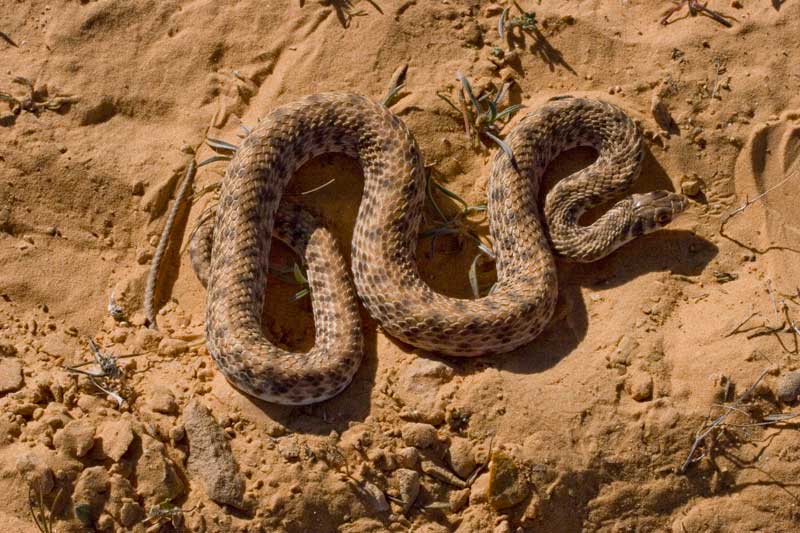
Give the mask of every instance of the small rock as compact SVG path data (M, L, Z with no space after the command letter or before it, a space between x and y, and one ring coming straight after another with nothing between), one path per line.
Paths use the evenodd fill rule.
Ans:
M105 422L100 428L100 442L102 449L104 455L113 461L118 462L128 450L134 438L133 430L130 422L125 419Z
M408 512L419 494L420 488L420 477L418 471L402 468L395 471L392 477L391 483L396 489L402 504L404 513Z
M503 7L495 3L487 5L484 9L484 17L488 18L496 16L501 14L503 10Z
M393 455L385 450L380 448L374 448L367 451L367 458L369 463L384 471L391 471L397 469L397 464Z
M701 193L701 188L702 182L695 176L684 176L681 182L681 190L684 195L692 197L696 196Z
M84 420L73 420L56 433L54 439L54 443L62 452L73 457L79 458L85 456L93 446L96 429L94 425Z
M159 345L159 342L162 338L162 334L153 329L147 328L140 328L135 334L133 343L134 347L137 351L143 351L152 349Z
M279 442L277 447L280 454L284 459L290 462L298 462L301 458L301 448L297 441L291 437L287 439L284 439Z
M175 468L167 457L165 446L160 442L143 433L141 437L142 443L142 453L135 466L135 473L137 485L137 493L144 498L146 506L157 505L165 501L171 501L184 492L185 487Z
M120 344L124 343L127 338L128 333L125 329L119 328L114 328L109 335L110 340L116 344Z
M149 393L147 404L149 409L154 412L170 415L174 415L178 413L178 407L176 403L174 395L171 390L164 387L158 387Z
M113 517L106 513L102 513L95 523L95 526L98 531L108 531L113 530L114 525L114 521Z
M369 498L371 505L375 511L380 513L388 511L390 507L383 492L379 487L368 481L364 481L361 485L363 493Z
M54 430L60 429L66 426L72 419L66 406L62 404L54 402L51 402L46 406L42 421Z
M72 498L75 514L81 522L88 526L92 526L99 517L103 509L108 496L109 486L109 477L107 472L101 465L84 469L76 483Z
M188 470L194 478L201 480L207 495L214 501L242 509L244 505L245 482L223 430L206 407L197 400L193 400L186 407L183 414L183 420L189 447Z
M484 472L476 478L470 487L469 503L472 505L483 503L487 501L488 497L489 484L490 480L490 475L488 472Z
M123 316L130 316L137 310L141 308L143 301L143 297L146 279L149 269L145 267L139 267L139 269L131 273L126 277L120 280L114 287L112 293L114 295L116 306L120 308Z
M408 445L423 449L431 446L438 441L438 435L436 430L431 424L417 423L407 423L402 427L401 432L403 440Z
M16 347L12 344L8 343L0 343L0 357L14 357L17 355L17 351Z
M105 510L118 520L124 527L129 527L144 518L144 512L142 508L136 501L136 493L130 482L120 474L112 474L110 477L110 488L108 501L106 505Z
M396 459L399 466L408 469L416 469L419 467L420 457L418 450L413 447L406 447L396 451Z
M50 494L55 486L55 478L53 470L35 455L26 453L18 457L16 463L16 469L21 475L24 481L30 486L40 491L44 495Z
M499 76L504 83L512 82L517 79L517 72L512 68L507 66L500 69L498 73Z
M463 39L465 44L473 47L480 48L483 44L483 34L479 25L476 21L472 20L464 23L463 34Z
M488 495L489 503L497 510L513 507L525 499L530 491L527 482L517 466L513 457L502 450L497 450L492 455L489 473Z
M512 532L511 527L508 521L504 520L501 522L494 528L493 533L510 533Z
M13 406L12 412L25 418L32 418L34 412L38 409L37 405L31 402L23 402Z
M454 472L464 480L470 476L477 466L475 461L471 443L466 439L459 437L454 437L451 441L449 452L449 462Z
M173 445L182 441L185 437L185 429L182 425L178 425L173 427L169 429L169 437Z
M136 260L138 264L143 265L148 264L153 257L153 252L148 249L139 249L136 253Z
M129 321L132 326L139 327L144 326L147 322L147 318L143 312L137 311L131 316ZM120 308L120 314L123 314L123 312Z
M652 400L653 392L653 379L648 373L640 371L631 371L625 382L625 391L635 400L640 402Z
M141 506L135 502L124 502L120 508L119 519L122 525L126 527L130 527L144 518L144 512Z
M661 91L660 89L653 93L651 101L651 112L658 126L665 132L669 133L675 130L676 124L666 104L663 100L661 95Z
M23 370L22 364L19 360L6 358L0 358L0 394L17 391L24 385Z
M439 361L421 358L417 358L414 362L403 370L400 374L396 391L397 397L407 408L403 409L409 413L403 417L418 421L438 425L444 421L445 415L444 403L438 394L442 387L453 378L454 372L452 368Z
M5 417L0 417L0 446L10 444L21 435L21 426L18 422L10 420Z
M177 339L165 338L159 343L158 350L159 354L163 356L176 356L185 353L188 348L188 344L184 341Z
M468 505L470 496L470 488L466 488L461 490L451 491L449 495L449 499L450 511L454 513L458 513L462 510Z
M775 393L780 401L786 404L794 404L800 397L800 372L796 371L792 372L789 372L780 376L777 381Z

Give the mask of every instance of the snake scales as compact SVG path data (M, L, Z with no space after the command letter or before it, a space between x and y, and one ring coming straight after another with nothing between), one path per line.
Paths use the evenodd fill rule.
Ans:
M361 361L363 344L357 299L390 335L419 348L452 356L474 356L506 352L532 341L550 321L558 294L554 253L576 261L594 261L636 237L663 227L686 208L686 197L665 191L629 195L589 226L578 224L584 211L623 194L637 178L643 154L640 135L632 121L618 107L599 101L568 97L555 98L525 117L505 139L513 151L517 168L502 150L494 156L488 187L489 226L496 256L497 283L489 296L471 301L438 295L420 279L414 257L424 197L424 166L416 141L403 122L386 108L363 97L344 93L314 94L270 112L241 144L223 179L215 222L202 227L191 244L192 263L207 288L206 335L208 349L226 378L238 389L267 401L293 405L316 403L338 394L349 384ZM327 228L299 207L281 202L282 193L296 169L318 154L341 151L360 161L365 180L352 241L350 269ZM305 258L316 331L315 346L307 353L295 353L278 348L263 335L261 321L267 281L268 259L273 229ZM562 180L548 193L540 215L539 198L542 177L549 163L560 153L575 146L591 146L599 153L595 163Z

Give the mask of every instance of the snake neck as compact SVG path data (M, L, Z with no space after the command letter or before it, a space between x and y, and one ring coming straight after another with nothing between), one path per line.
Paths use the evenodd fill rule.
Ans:
M548 236L554 250L558 255L575 262L592 262L605 257L630 240L628 229L632 222L632 200L628 197L616 203L596 221L588 225L581 224L581 218L588 209L603 203L604 199L589 192L571 189L568 178L549 193L545 205L544 213L548 232Z

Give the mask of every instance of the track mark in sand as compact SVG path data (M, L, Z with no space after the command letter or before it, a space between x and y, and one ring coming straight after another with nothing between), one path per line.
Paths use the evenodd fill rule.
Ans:
M800 222L797 217L797 206L800 201L800 110L791 110L783 113L777 121L771 121L755 126L748 142L742 150L736 165L736 188L739 199L753 199L770 191L758 205L753 205L751 217L755 217L761 212L762 220L748 227L739 220L736 232L750 233L744 240L755 243L758 248L767 249L771 247L800 249Z

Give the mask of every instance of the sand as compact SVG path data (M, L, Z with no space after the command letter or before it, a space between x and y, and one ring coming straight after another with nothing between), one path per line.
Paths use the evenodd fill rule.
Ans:
M800 518L800 449L792 405L800 312L800 220L797 215L800 162L800 5L794 1L710 0L708 7L725 15L731 27L683 7L660 25L670 2L523 0L520 6L535 13L536 27L502 42L496 27L503 7L520 16L513 4L416 0L254 2L7 1L2 9L0 90L24 101L28 88L11 80L19 76L34 83L34 98L21 107L0 101L0 494L0 522L17 531L35 531L28 496L52 511L55 531L388 531L792 531ZM141 306L144 280L175 189L196 147L198 162L215 154L203 141L207 136L238 144L240 131L274 107L319 90L346 90L381 99L396 68L408 64L407 83L391 107L411 128L438 181L473 205L484 202L492 143L472 144L461 119L436 93L456 94L458 70L478 89L490 91L513 79L510 100L534 108L555 95L572 94L604 99L625 108L645 133L647 154L636 192L664 188L692 193L692 207L667 230L646 237L591 265L560 263L557 315L537 342L506 355L468 360L442 359L395 342L362 312L368 352L351 386L327 403L301 408L270 405L238 393L215 368L203 344L204 292L181 249L213 194L200 195L179 218L158 290L159 331L146 329ZM339 239L350 239L361 187L360 167L342 156L324 156L302 168L290 189L296 193L336 180L302 200L324 212ZM477 248L467 238L420 242L420 271L437 290L463 298L471 294L468 271ZM272 296L264 317L266 334L287 346L308 350L314 338L308 299L289 301L300 285L272 278ZM122 405L64 366L93 361L87 338L118 358L121 378L104 382L126 399ZM577 150L560 156L549 172L550 183L591 162L591 151ZM222 179L224 161L201 167L194 188L198 192ZM491 263L480 262L478 278L484 291L492 282ZM285 249L274 251L275 262L290 267L296 259ZM219 465L191 443L212 442ZM112 292L125 318L108 316ZM485 237L486 222L473 216L470 228ZM451 215L458 210L454 201L436 197Z

